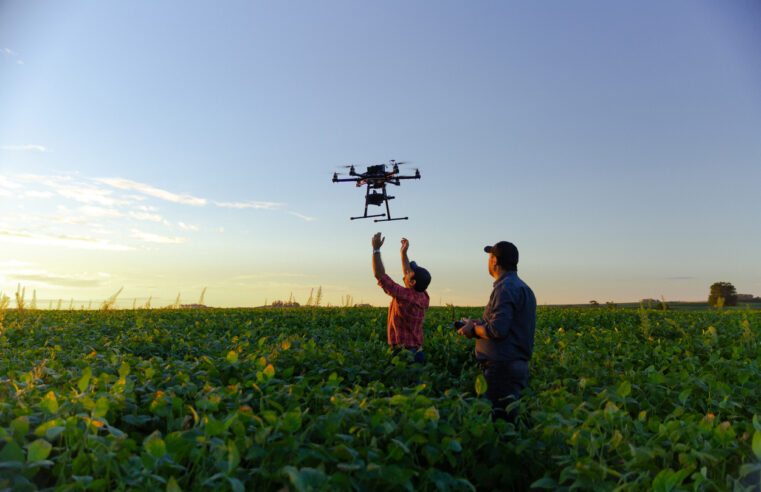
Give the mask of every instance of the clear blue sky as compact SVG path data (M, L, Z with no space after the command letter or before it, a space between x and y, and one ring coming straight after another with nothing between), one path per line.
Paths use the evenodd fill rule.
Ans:
M120 305L142 304L151 295L153 306L196 301L206 286L205 303L218 306L252 306L293 295L303 303L312 289L322 285L326 302L340 303L342 295L381 306L388 301L372 278L370 237L379 230L387 236L383 257L389 273L400 283L399 240L410 238L410 257L432 271L431 302L485 305L491 288L483 245L512 240L522 253L518 272L534 289L540 304L618 301L664 296L668 300L704 300L713 281L731 281L741 293L761 294L761 229L757 215L761 207L761 4L755 1L587 2L192 2L0 1L0 291L12 296L19 283L46 308L50 300L99 303L123 286ZM382 163L391 159L410 160L424 177L395 189L392 211L411 220L381 224L347 220L363 210L362 190L329 181L338 165Z

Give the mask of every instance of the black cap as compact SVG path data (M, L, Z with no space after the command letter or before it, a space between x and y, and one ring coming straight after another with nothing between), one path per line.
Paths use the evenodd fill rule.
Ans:
M424 268L418 266L415 261L410 262L410 267L414 273L414 277L415 282L414 289L420 292L425 291L429 285L431 281L431 276L429 272Z
M513 243L505 241L501 241L492 246L484 246L484 252L493 254L498 260L499 264L505 267L509 266L518 268L517 267L519 256L518 249Z

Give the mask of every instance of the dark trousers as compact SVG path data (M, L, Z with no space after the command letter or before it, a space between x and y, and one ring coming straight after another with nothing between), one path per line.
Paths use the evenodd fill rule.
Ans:
M400 346L396 346L393 351L392 358L401 354L403 350L409 352L414 357L407 364L407 379L406 384L420 384L421 380L420 378L424 364L424 352L422 347L408 348ZM391 363L389 360L389 366Z
M482 367L484 377L487 384L486 397L492 402L492 420L502 419L508 422L515 422L518 411L517 407L507 412L506 407L511 403L520 399L521 391L528 385L529 365L527 361L515 360L513 361L479 361Z
M400 346L396 346L393 351L392 358L396 356L404 349L410 352L413 356L413 363L416 363L422 365L424 364L424 352L422 347L410 348L404 348Z

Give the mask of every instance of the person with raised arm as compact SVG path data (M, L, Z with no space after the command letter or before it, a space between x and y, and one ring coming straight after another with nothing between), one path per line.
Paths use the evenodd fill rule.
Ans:
M401 258L404 286L395 283L385 271L381 257L381 248L385 240L379 232L372 237L373 258L372 262L374 275L380 287L392 298L389 306L388 315L387 336L389 345L393 347L395 356L403 350L407 350L413 355L415 363L424 364L423 340L423 331L422 327L426 311L430 303L429 295L426 291L431 281L431 275L427 270L408 260L407 252L409 248L409 242L405 237L401 241Z

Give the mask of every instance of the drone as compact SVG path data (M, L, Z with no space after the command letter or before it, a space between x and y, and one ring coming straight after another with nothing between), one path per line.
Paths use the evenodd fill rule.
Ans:
M406 176L400 175L399 166L406 163L390 160L388 170L386 164L381 164L368 166L365 172L357 172L354 165L348 166L350 177L346 178L339 177L338 173L333 174L332 182L355 182L357 187L367 184L365 199L364 216L350 217L350 220L379 217L387 217L383 219L375 219L374 222L378 222L398 220L408 220L408 217L391 218L388 200L396 198L387 194L386 185L391 184L399 186L402 180L421 179L420 171L416 168L414 175ZM386 213L368 215L368 205L380 206L385 203Z

